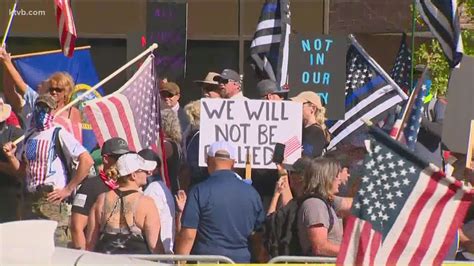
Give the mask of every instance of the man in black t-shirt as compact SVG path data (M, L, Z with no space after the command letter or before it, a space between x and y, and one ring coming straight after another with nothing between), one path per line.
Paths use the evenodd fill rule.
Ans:
M100 194L108 191L117 188L117 184L106 176L105 172L113 166L121 155L125 154L130 152L127 142L121 138L112 138L104 142L101 152L104 167L104 171L100 171L99 176L94 177L84 180L84 181L78 190L73 202L71 220L71 228L73 247L80 249L85 249L86 242L84 231L87 225L88 217L91 209L97 198Z
M20 189L20 180L13 175L10 170L10 165L2 149L0 149L0 223L17 220L16 214ZM6 125L6 121L11 113L11 106L4 103L2 98L0 98L0 148L6 143L15 140L24 134L22 130L16 127Z

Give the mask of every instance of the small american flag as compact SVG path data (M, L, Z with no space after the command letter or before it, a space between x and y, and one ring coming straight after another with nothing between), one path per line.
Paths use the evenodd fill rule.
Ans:
M25 155L28 162L27 169L31 178L30 181L30 185L34 186L42 184L45 178L46 174L48 161L49 157L50 141L41 139L30 139L26 142L25 151Z
M301 148L301 143L297 137L295 136L294 136L288 140L283 144L285 144L284 157L285 158L289 157L289 156L295 152L300 148Z
M424 109L424 101L427 89L423 83L420 90L416 96L406 127L404 129L404 134L407 146L413 151L415 147L417 140L418 133L420 128Z
M411 61L411 53L407 46L406 39L406 35L404 32L403 34L399 50L393 67L390 74L391 78L399 85L402 90L406 93L411 90L410 85Z
M472 200L472 191L454 178L446 175L435 166L422 161L413 153L379 129L372 126L369 131L373 137L370 142L371 150L365 161L365 167L359 189L354 199L352 213L348 218L339 255L336 264L341 265L440 265L448 250Z
M77 36L73 17L72 10L69 3L69 0L55 0L56 17L57 25L59 30L59 34L60 44L63 51L64 55L68 57L72 57L74 52L75 42Z

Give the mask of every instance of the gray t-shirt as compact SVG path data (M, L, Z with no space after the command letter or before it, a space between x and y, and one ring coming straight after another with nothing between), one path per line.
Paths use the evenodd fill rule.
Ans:
M322 224L325 228L329 229L330 224L328 208L322 200L317 198L309 198L303 202L298 212L298 220L297 224L298 228L298 235L303 252L303 255L312 255L311 246L307 229L312 226L319 224ZM335 244L341 245L343 233L343 226L342 219L337 218L336 212L341 205L342 198L338 197L335 197L334 203L336 210L331 207L331 215L333 215L334 223L330 232L328 232L328 239Z

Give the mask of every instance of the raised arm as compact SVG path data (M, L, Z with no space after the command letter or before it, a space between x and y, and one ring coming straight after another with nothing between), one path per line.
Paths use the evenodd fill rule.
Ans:
M27 90L27 85L24 81L20 74L16 69L13 64L11 60L10 54L6 51L5 47L0 47L0 59L2 62L6 70L9 74L13 80L18 92L21 96L24 96ZM7 93L7 89L9 93L15 92L11 90L14 88L11 88L7 87L5 89Z

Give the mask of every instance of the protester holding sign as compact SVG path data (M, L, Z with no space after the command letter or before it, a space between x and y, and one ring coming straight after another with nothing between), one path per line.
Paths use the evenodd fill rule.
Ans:
M326 116L325 115L326 109L322 106L320 97L315 93L311 91L305 91L290 99L293 101L298 102L303 104L303 129L302 136L303 150L302 155L310 157L318 157L322 155L330 140L330 135L325 125Z
M222 89L223 94L223 98L243 99L247 99L244 95L243 97L242 88L242 84L240 76L236 71L229 69L224 69L221 74L214 77L214 80L218 82L220 85Z

